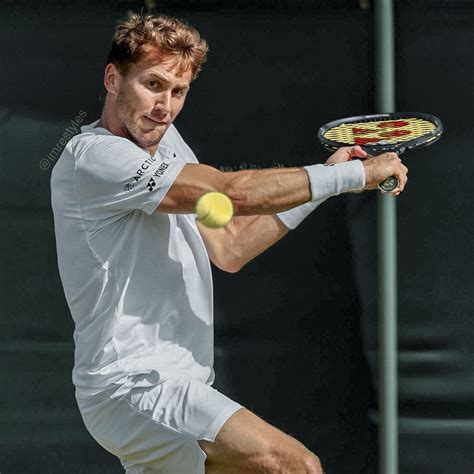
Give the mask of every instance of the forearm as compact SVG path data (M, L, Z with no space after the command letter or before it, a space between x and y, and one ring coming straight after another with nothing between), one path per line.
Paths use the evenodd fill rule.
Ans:
M235 208L235 214L239 216L272 215L287 210L311 200L311 193L308 175L303 168L276 168L261 170L247 170L233 173L229 173L229 177L224 191L233 201Z
M234 172L222 172L207 165L193 164L187 164L180 173L160 204L158 211L170 213L193 213L196 202L204 193L212 191L223 192L233 200L236 216L245 215L274 214L291 208L308 201L311 196L309 180L307 173L303 168L278 168L258 170L245 170Z
M208 253L210 258L213 263L224 271L235 272L241 269L244 265L263 252L283 237L289 232L288 228L274 215L262 215L258 216L236 216L226 228L218 229L210 229L197 222L198 227L205 242Z
M358 146L341 148L331 156L325 165L313 165L302 168L276 168L260 170L248 170L226 173L206 165L196 164L186 164L177 177L157 208L157 212L176 213L194 213L196 202L204 193L211 191L223 192L233 200L236 216L261 215L272 215L283 212L309 202L314 204L344 192L359 191L363 189L373 189L388 176L395 175L401 184L391 193L397 195L404 189L407 171L396 154L388 153L375 157L365 159L363 163L357 160L349 161L354 157L365 157L366 153Z

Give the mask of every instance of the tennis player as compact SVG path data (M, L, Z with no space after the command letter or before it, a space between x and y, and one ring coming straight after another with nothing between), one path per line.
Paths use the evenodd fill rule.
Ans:
M300 442L264 421L245 407L213 388L213 294L210 261L223 270L233 273L299 225L323 200L341 193L373 189L390 174L398 177L400 185L392 194L399 194L405 186L407 170L396 155L387 152L376 159L350 160L367 156L360 147L340 149L325 163L301 168L281 168L223 173L211 167L200 164L173 124L184 105L190 86L206 60L207 44L194 28L176 19L162 16L130 14L116 28L105 71L104 84L107 92L102 116L70 140L52 172L51 185L59 269L64 291L75 325L75 362L73 374L77 403L88 431L101 446L118 457L127 473L156 473L169 474L271 472L322 474L320 459ZM210 230L197 223L194 208L197 199L207 191L221 191L232 197L237 215L225 229Z

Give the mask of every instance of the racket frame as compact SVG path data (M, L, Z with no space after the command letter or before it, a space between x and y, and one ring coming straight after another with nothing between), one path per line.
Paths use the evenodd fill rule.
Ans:
M372 156L387 152L393 152L400 155L408 149L413 149L419 147L432 145L440 138L444 130L441 120L433 115L424 113L406 112L396 112L392 113L386 113L348 117L329 122L321 127L318 132L318 139L321 145L328 151L333 152L344 146L353 146L357 144L349 144L328 139L323 136L329 130L344 125L380 122L401 120L405 119L414 118L421 119L435 124L435 129L428 133L414 139L402 141L398 143L389 143L369 144L359 145L365 151ZM398 180L395 176L391 176L377 186L383 192L389 192L398 187Z
M333 152L344 146L353 146L356 144L346 144L325 138L324 135L328 130L344 124L348 125L357 123L380 122L413 118L417 118L425 120L435 124L434 130L420 137L413 139L391 144L387 143L383 144L365 144L360 146L371 155L375 155L387 152L394 152L400 155L408 149L412 149L423 146L429 146L436 142L441 136L444 130L443 125L440 119L430 114L410 112L394 113L389 113L357 116L344 118L329 122L321 127L318 132L318 139L321 145L328 151Z

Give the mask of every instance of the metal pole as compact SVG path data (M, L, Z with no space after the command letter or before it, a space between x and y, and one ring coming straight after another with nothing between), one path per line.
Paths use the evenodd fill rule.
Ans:
M398 474L398 418L397 351L397 279L396 256L396 205L394 196L384 195L379 196L378 206L379 296L379 424L380 468L381 474ZM395 111L394 38L393 23L393 7L392 0L375 0L374 5L376 59L375 64L376 96L376 106L379 113Z

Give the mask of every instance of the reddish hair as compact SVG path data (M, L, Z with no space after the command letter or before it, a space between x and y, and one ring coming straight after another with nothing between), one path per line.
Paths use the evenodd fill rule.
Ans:
M192 79L195 79L206 60L208 45L205 39L201 38L197 30L182 20L164 15L142 14L130 12L126 18L118 22L115 31L106 63L114 63L122 75L127 75L130 65L139 61L147 46L156 47L162 52L176 57L179 63L180 70L192 70Z

